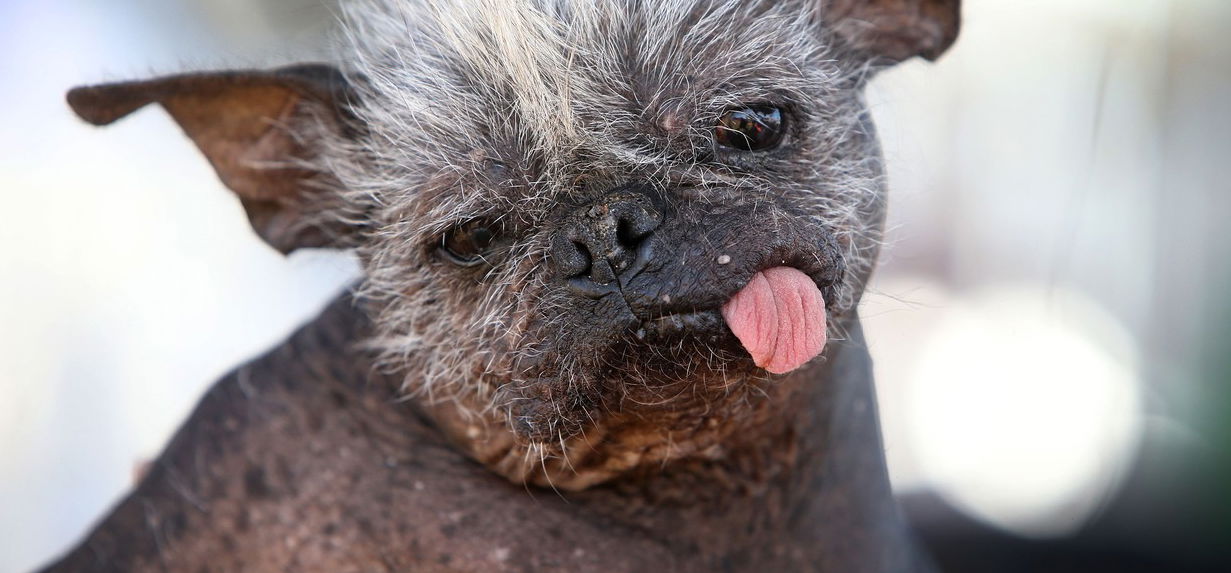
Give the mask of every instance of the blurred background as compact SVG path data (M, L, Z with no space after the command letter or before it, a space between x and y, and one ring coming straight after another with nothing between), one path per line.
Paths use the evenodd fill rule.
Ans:
M868 95L881 130L892 184L888 244L862 309L876 366L886 446L894 484L906 511L944 565L965 571L1216 571L1231 544L1231 419L1231 95L1231 3L1224 0L965 0L961 39L939 63L910 62L878 77ZM212 379L271 346L309 318L358 273L347 254L316 251L282 257L258 241L234 199L175 125L159 109L148 109L103 132L72 117L62 98L69 86L194 69L267 66L322 57L334 13L327 0L0 0L0 312L0 572L27 571L71 546L130 486L135 464L154 457Z

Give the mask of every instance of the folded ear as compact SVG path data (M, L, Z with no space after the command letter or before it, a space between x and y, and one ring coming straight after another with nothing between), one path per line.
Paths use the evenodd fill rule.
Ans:
M960 0L822 0L822 18L830 32L849 48L881 63L896 63L918 55L934 61L953 44L957 37L960 25Z
M234 71L178 75L147 80L75 88L67 94L68 103L81 118L95 125L107 125L148 104L157 103L163 106L209 160L225 185L240 197L254 229L266 242L285 254L299 247L345 246L354 231L341 222L345 218L329 215L344 206L331 177L309 167L320 153L322 139L332 136L353 137L359 127L349 111L350 91L341 73L326 65L309 64L264 71Z

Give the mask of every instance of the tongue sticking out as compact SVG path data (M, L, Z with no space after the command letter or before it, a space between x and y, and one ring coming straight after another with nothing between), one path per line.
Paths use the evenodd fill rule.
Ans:
M826 341L826 317L825 302L820 291L811 279L801 271L790 267L776 267L756 273L745 287L734 295L722 308L722 314L727 324L752 357L756 365L772 373L780 374L792 371L819 354Z

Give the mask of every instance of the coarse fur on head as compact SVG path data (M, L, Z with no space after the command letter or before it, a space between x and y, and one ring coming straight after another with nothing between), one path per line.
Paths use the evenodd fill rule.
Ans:
M729 420L748 420L774 382L739 358L738 346L684 336L636 337L667 313L717 309L715 302L690 299L679 285L656 289L684 307L638 308L594 333L575 310L574 295L560 285L547 262L555 226L548 223L562 206L590 204L614 188L634 184L676 203L677 217L723 221L740 232L714 236L701 233L677 248L691 274L725 271L746 279L777 255L768 241L806 227L818 243L830 233L837 260L815 262L842 280L827 284L830 315L840 317L854 306L877 250L883 187L878 153L859 93L868 62L843 60L818 32L817 15L801 3L684 1L655 2L531 1L425 2L367 0L348 9L348 76L357 79L355 113L370 132L356 145L345 139L321 155L348 198L374 223L360 250L368 275L361 292L377 304L385 366L405 372L405 390L456 409L480 459L513 478L574 488L641 466L714 451L729 434L748 430ZM716 148L713 129L724 110L770 102L788 112L788 139L778 150L759 156ZM437 247L448 231L475 219L499 226L507 241L479 268L459 268L440 258ZM715 262L723 254L737 260L725 270ZM783 256L817 256L785 249Z
M284 251L309 244L356 247L366 275L358 289L379 330L369 343L414 399L471 455L513 481L577 489L680 459L721 457L731 442L757 435L797 387L756 367L724 324L719 308L757 272L783 264L803 271L823 291L831 338L841 338L878 253L885 187L879 152L861 92L866 80L882 65L919 53L936 55L953 39L926 37L930 47L878 51L878 39L850 21L878 22L845 1L786 0L357 0L345 6L337 76L327 82L331 88L295 87L295 97L273 97L262 113L277 120L252 148L294 147L292 154L256 153L236 165L292 167L301 183L292 195L269 198L267 214L241 192L258 232ZM739 150L715 142L723 114L748 108L771 108L782 114L782 140L764 151ZM463 265L450 253L449 242L477 228L484 232L483 251ZM611 224L610 253L594 250L601 220ZM173 100L161 102L183 123L192 119ZM872 6L905 4L896 0L874 0ZM629 239L627 226L647 226Z

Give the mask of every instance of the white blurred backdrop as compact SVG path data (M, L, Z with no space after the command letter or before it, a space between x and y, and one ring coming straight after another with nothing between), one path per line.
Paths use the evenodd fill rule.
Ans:
M1223 227L1231 205L1231 3L1221 0L966 0L961 38L939 63L910 62L877 78L869 95L885 146L892 187L888 245L862 308L874 357L892 477L899 492L930 491L986 523L1029 537L1066 536L1098 516L1149 443L1153 449L1219 447L1202 416L1221 381L1203 370L1203 358L1228 347L1213 317L1231 301L1231 244ZM355 264L344 254L312 251L282 258L254 237L238 204L163 112L151 107L104 131L77 122L62 101L71 86L193 69L278 65L319 55L333 16L321 0L5 0L0 3L0 348L0 572L29 570L71 545L131 484L133 464L154 457L212 379L276 343L356 277Z

